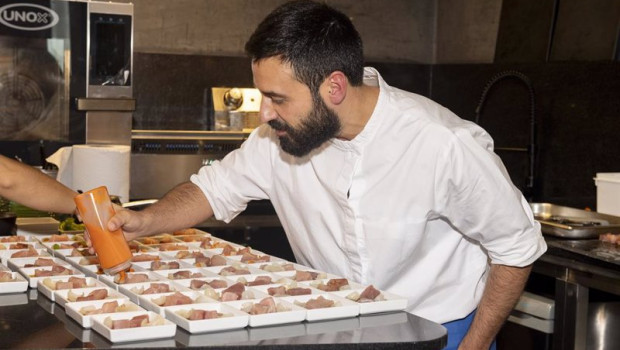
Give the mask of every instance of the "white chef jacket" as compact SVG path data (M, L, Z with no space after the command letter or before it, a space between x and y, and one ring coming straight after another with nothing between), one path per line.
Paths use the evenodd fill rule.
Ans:
M424 97L388 86L375 69L366 68L364 83L380 87L378 102L370 119L360 134L350 141L332 139L306 157L298 158L281 151L277 136L269 126L263 125L253 131L241 148L228 154L223 160L201 168L190 180L202 189L213 209L216 219L228 222L245 209L249 200L270 199L283 226L297 261L302 264L406 297L408 301L407 311L440 323L463 318L476 308L485 285L488 262L516 266L528 266L546 251L546 245L528 204L512 183L501 161L492 151L493 141L485 131L474 123L460 119L447 109Z

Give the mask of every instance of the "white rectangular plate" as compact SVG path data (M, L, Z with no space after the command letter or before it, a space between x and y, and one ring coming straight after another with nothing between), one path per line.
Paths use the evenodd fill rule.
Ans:
M60 265L66 267L70 267L70 264L63 260L59 258L50 256L46 257L34 257L14 258L10 258L6 261L9 268L16 271L20 268L24 267L27 265L33 265L37 259L42 258L51 260L55 264Z
M263 274L265 272L245 264L236 263L224 266L218 266L208 267L202 268L208 271L215 275L221 276L230 279L236 279L235 277L242 275L246 275L249 273L235 273L228 271L222 271L223 269L233 267L238 270L242 269L247 271L251 274Z
M305 320L306 316L306 311L304 308L294 305L287 301L277 298L273 298L273 299L277 306L289 308L289 311L283 311L271 313L254 315L249 314L249 326L256 327L301 322ZM254 304L259 303L262 299L255 299L253 300L243 300L227 302L223 302L223 304L231 306L240 311L243 312L242 307L246 304Z
M161 279L173 280L174 281L184 279L182 278L174 277L174 274L178 274L184 271L188 271L191 276L195 274L201 276L193 277L189 278L211 277L216 276L211 272L207 271L206 269L193 267L184 267L180 269L168 270L161 270L153 271L153 273L159 275Z
M360 314L367 314L383 312L398 311L406 309L408 303L408 299L384 291L380 291L385 300L379 300L377 301L357 303L360 308ZM335 292L330 292L333 294L345 298L352 293L356 293L361 294L365 288L364 287L351 290L346 290Z
M3 249L5 250L0 250L0 256L2 260L2 263L6 265L8 260L9 259L14 258L13 255L17 253L29 249ZM41 246L36 243L26 243L33 246L36 251L37 255L36 256L50 257L51 256L47 251L45 248L41 248ZM19 257L14 257L17 258Z
M105 319L109 317L113 320L130 319L135 316L147 314L149 318L149 321L153 321L155 317L162 317L154 313L148 312L127 313L100 315L92 318L92 329L99 333L108 340L115 343L118 342L141 341L174 337L176 332L176 325L170 321L165 319L163 325L148 326L120 329L111 329L104 324Z
M212 332L216 332L234 329L243 328L247 326L249 322L249 315L222 303L201 303L203 304L181 305L167 307L165 311L166 318L177 324L179 326L191 333ZM214 319L200 320L189 320L176 313L180 310L192 310L190 309L209 310L214 310L227 316Z
M164 315L164 310L171 306L162 306L158 305L153 301L159 298L168 296L174 294L174 292L167 293L151 294L146 295L142 295L138 297L139 303L141 306L148 310ZM190 305L198 303L206 303L215 302L215 300L207 297L203 294L199 292L191 291L183 291L179 293L186 295L193 300L192 304L186 304L186 306L191 307Z
M0 294L15 293L25 292L28 288L28 281L20 274L16 272L9 272L13 281L5 282L0 282Z
M312 272L317 274L316 278L309 280L304 281L300 280L296 280L296 275L297 271L285 271L273 273L276 281L279 279L284 278L289 279L295 281L299 283L304 282L309 282L317 280L327 279L328 280L334 278L341 278L335 275L329 274L325 272L320 271L311 269L306 267L302 269L297 269L300 271L305 271Z
M44 278L53 277L72 277L70 276L79 277L85 277L85 275L72 266L65 267L70 270L70 274L66 275L48 276L34 277L35 270L50 270L53 268L50 266L45 266L43 267L20 268L18 271L29 281L29 286L32 288L37 288L37 284L39 280L43 280Z
M144 274L149 278L148 282L154 282L162 280L161 276L149 271L137 271L135 272L131 272L127 273L127 276L129 276L137 274ZM121 284L116 283L115 280L115 276L112 276L105 274L99 276L99 280L100 280L108 285L113 288L118 289Z
M63 290L59 290L54 292L54 301L60 305L60 306L64 307L66 303L71 302L77 302L74 300L69 300L69 295L86 296L90 293L96 290L103 289L107 290L108 294L106 298L100 300L124 299L128 299L128 297L109 287L105 286L98 286L100 287L88 288L69 289Z
M320 290L317 286L321 284L321 283L326 284L328 283L330 279L322 279L318 280L308 281L299 282L300 285L308 285L314 288L316 288ZM344 286L342 290L350 290L354 289L363 288L364 286L358 283L348 280L348 285Z
M52 301L55 301L55 297L54 293L56 290L49 287L45 282L45 278L39 282L37 288L39 292L40 292ZM91 277L82 276L85 280L87 287L85 288L100 287L105 287L105 284ZM53 282L59 282L57 281L67 282L70 276L58 276L54 277L49 277L49 280Z
M325 295L326 292L313 288L308 285L300 284L296 284L294 281L291 285L281 284L272 284L248 287L261 292L269 296L269 288L275 288L283 286L287 289L292 288L303 288L311 290L309 295ZM290 295L284 295L280 296L273 296L278 298L285 297L293 297Z
M177 280L171 281L173 283L177 285L182 286L188 290L204 291L205 287L204 286L200 289L193 289L190 287L192 282L192 280L197 280L204 281L208 283L212 281L217 280L223 281L227 284L226 288L234 283L230 280L222 276L219 276L215 277L206 277L186 279ZM221 289L217 288L216 291Z
M306 321L312 321L334 319L340 318L355 317L359 315L359 304L352 301L329 293L320 295L327 299L333 300L337 305L331 307L315 309L307 309L306 316ZM319 295L301 295L303 296L285 297L281 298L293 304L297 301L303 303L307 302L308 300L317 298Z
M189 289L177 284L167 280L161 280L163 281L149 282L118 285L118 291L128 296L134 303L140 304L139 296L143 294L139 294L135 291L139 291L141 289L145 290L149 288L153 282L154 283L164 284L168 285L172 292L177 291L188 291ZM148 293L144 295L149 295Z
M84 328L90 328L92 324L92 317L95 315L83 315L80 311L83 307L92 306L96 308L101 308L103 304L108 302L117 301L120 306L127 308L127 311L102 314L96 314L99 315L124 314L137 311L147 311L142 308L128 299L115 299L113 300L83 301L84 302L70 302L65 304L65 311L68 316L72 318Z

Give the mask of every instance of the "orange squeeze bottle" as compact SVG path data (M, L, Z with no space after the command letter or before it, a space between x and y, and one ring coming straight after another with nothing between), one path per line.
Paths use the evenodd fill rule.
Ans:
M115 231L109 231L107 227L108 222L115 213L106 187L102 186L86 192L75 197L74 200L82 220L86 227L93 247L99 259L101 267L106 274L113 275L129 269L131 265L132 254L127 243L123 232L119 229Z

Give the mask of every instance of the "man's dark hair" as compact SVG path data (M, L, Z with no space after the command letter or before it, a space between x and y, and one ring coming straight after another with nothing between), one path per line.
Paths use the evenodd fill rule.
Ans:
M288 2L277 8L261 22L246 44L244 49L253 61L279 56L283 62L290 63L297 80L308 85L312 92L317 92L321 83L334 71L341 71L346 75L351 85L358 86L362 85L364 64L362 41L359 34L347 16L323 3L305 0Z

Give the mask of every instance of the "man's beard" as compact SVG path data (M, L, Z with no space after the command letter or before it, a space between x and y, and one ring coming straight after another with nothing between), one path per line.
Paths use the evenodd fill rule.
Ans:
M303 157L320 146L325 142L337 136L341 130L341 123L336 113L327 106L318 94L313 94L313 108L301 121L300 125L296 128L294 128L288 124L275 119L267 122L273 129L286 132L286 135L279 137L281 148L286 152L297 157Z

